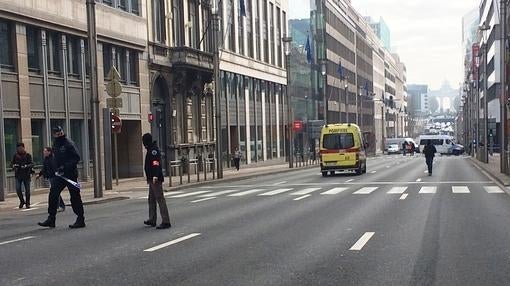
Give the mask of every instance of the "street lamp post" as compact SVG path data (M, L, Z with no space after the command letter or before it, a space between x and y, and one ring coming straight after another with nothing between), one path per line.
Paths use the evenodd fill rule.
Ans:
M90 80L91 86L90 90L91 94L91 112L93 132L92 131L93 143L93 149L94 153L93 160L94 186L94 197L98 198L103 196L100 148L100 120L99 103L100 105L99 96L98 78L97 57L97 40L96 23L95 4L95 0L86 0L87 16L87 26L89 55L88 53L90 68ZM108 120L105 117L104 120Z
M293 138L292 121L292 111L291 104L290 85L291 81L290 74L290 61L291 47L292 37L283 37L282 40L284 44L285 54L286 59L287 81L287 120L288 126L287 124L289 143L288 154L289 158L288 163L289 161L289 168L293 168L293 155L294 153L293 148L294 142Z
M501 56L501 62L500 66L501 70L500 97L500 116L501 120L500 153L500 171L505 174L508 174L509 170L508 161L508 145L507 122L507 93L506 86L507 88L506 76L507 58L506 60L507 51L506 53L507 33L507 7L510 1L506 0L502 0L500 4L501 5L500 12L502 14L500 18L501 34L500 46Z
M483 112L484 116L483 121L483 156L482 158L483 162L488 163L488 144L487 140L488 134L488 119L487 121L488 113L487 86L487 48L486 31L490 29L490 25L484 23L479 29L482 33L483 39L483 44L484 70L484 85L483 92L484 96L483 105L484 110Z
M220 27L219 6L222 0L213 0L211 4L211 10L213 25L212 41L214 45L214 57L213 61L214 69L214 91L215 113L215 134L216 144L215 148L216 158L216 164L217 178L219 179L223 178L223 160L222 155L221 118L220 93L220 66L219 43L220 39L219 35Z
M322 80L323 103L323 109L324 119L324 123L327 124L328 122L328 103L326 95L327 94L326 89L327 84L326 77L327 73L326 60L322 59L320 61Z

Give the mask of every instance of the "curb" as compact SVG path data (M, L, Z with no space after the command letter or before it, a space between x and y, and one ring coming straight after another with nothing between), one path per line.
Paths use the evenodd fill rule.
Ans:
M208 184L213 185L237 181L254 178L271 174L276 174L287 173L295 171L305 170L318 167L320 165L310 165L308 166L289 169L285 169L277 171L264 171L252 174L248 174L245 176L232 177L228 178L218 179L207 181L196 182L192 183L175 186L170 187L166 186L164 189L164 192L180 190L204 185Z
M506 191L507 188L505 187L510 186L510 183L506 182L505 182L500 178L497 176L490 173L490 170L488 170L481 165L482 164L476 161L478 160L471 158L473 157L469 157L470 162L472 162L473 166L474 166L479 170L485 175L490 178L498 184L499 184L504 187L502 188Z

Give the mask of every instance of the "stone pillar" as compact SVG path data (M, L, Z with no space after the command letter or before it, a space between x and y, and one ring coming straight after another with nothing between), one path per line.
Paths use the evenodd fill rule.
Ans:
M19 95L20 104L21 140L25 145L27 152L32 153L32 144L31 115L29 83L28 60L26 34L26 26L22 24L16 24L16 43L17 49L16 58L16 62L18 73Z

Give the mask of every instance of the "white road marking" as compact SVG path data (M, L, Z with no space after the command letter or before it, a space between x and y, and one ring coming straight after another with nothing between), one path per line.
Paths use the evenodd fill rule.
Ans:
M374 170L374 171L369 172L372 174L375 174L377 171Z
M32 207L36 206L42 203L43 202L38 202L31 204Z
M321 195L328 195L337 194L344 191L348 189L349 188L338 187L337 188L333 188L325 192L321 193Z
M297 201L311 196L312 195L308 194L294 199L293 200Z
M369 194L378 189L378 187L364 187L355 192L352 194Z
M265 190L263 189L251 189L253 190L249 190L238 193L227 195L229 196L233 196L237 197L238 196L242 196L255 193L260 192Z
M171 196L184 193L183 191L170 191L172 192L168 192L164 193L164 195L165 197L170 196ZM148 198L148 196L144 197L147 198Z
M488 193L505 193L500 187L496 186L485 186L484 188L487 192Z
M344 181L347 183L354 181L354 179L350 179L348 180Z
M386 166L386 168L390 168L392 166Z
M240 191L238 190L223 190L225 191L221 191L205 194L198 196L201 197L214 197L219 196L225 194L236 192Z
M433 186L425 186L420 189L419 193L429 194L436 193L437 187Z
M163 248L180 242L190 239L197 236L201 235L201 233L193 233L183 237L167 242L153 247L148 249L145 249L144 252L152 252Z
M321 189L322 188L304 188L306 189L302 189L302 190L291 193L291 195L305 195L310 193Z
M293 190L293 188L285 188L281 189L278 189L264 193L257 195L260 196L271 196L282 193L287 192Z
M196 191L194 192L181 194L179 195L172 196L169 198L180 198L192 196L206 193L208 193L211 191Z
M12 243L16 242L30 239L35 238L35 236L26 236L28 237L24 237L17 239L1 242L0 241L0 245L3 245Z
M428 170L425 170L424 173L428 173Z
M141 196L143 197L139 197L136 199L148 199L148 196Z
M275 186L283 184L284 184L288 181L281 181L283 182L279 182L272 184Z
M405 200L407 198L408 194L406 192L404 195L403 193L399 199L400 200Z
M23 212L25 212L39 209L39 207L34 207L32 208L20 210Z
M422 180L423 179L419 178L415 181L417 182L421 182Z
M358 251L362 249L365 245L371 238L375 233L376 232L367 232L348 250Z
M386 193L388 194L402 194L406 191L408 187L394 187L390 189L391 190Z
M217 198L215 197L208 197L206 198L200 199L192 201L191 202L191 203L195 203L209 200Z
M388 181L352 182L348 183L342 182L343 183L335 182L331 182L317 181L319 182L297 183L287 184L290 186L308 186L312 187L321 186L333 186L345 184L350 185L397 185L412 185L417 184L421 185L426 184L442 185L471 184L494 184L494 181L445 181L427 182L405 181ZM240 185L226 185L210 186L206 188L211 189L239 188L264 187L275 187L272 185L259 184L255 185L249 184Z
M455 193L470 193L470 191L468 187L466 186L452 186L452 192Z

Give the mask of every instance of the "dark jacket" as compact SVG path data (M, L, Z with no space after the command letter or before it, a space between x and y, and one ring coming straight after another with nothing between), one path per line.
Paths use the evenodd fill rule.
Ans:
M147 182L152 182L153 178L157 177L159 182L163 182L164 180L161 163L161 153L155 141L153 144L147 147L147 152L146 154L144 168L147 179Z
M437 151L434 145L430 144L432 145L426 145L424 148L423 153L424 153L426 158L434 158L435 154Z
M55 173L57 169L56 162L52 153L50 156L44 158L43 164L43 168L40 170L39 175L44 177L45 179L49 179L55 176Z
M69 139L65 135L55 139L53 149L55 164L57 167L57 171L63 171L65 177L72 179L76 179L78 176L77 165L80 160L80 156L76 147L73 141Z
M15 178L20 179L30 179L31 173L32 173L32 169L34 165L30 154L26 152L22 154L20 154L16 152L11 162L11 168L13 168L15 172Z

